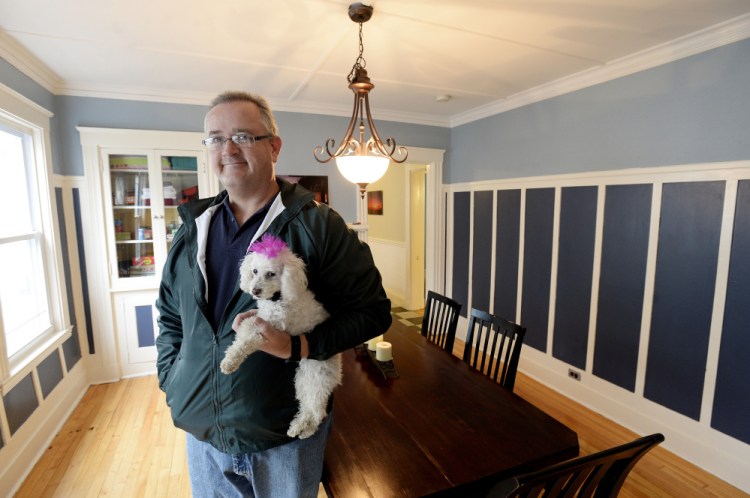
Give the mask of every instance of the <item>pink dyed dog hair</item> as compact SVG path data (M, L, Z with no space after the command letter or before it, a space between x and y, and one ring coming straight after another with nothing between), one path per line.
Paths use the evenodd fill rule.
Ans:
M265 256L270 259L275 258L283 250L287 248L286 243L281 239L271 234L264 234L261 239L256 241L249 246L248 250L252 252L256 252Z

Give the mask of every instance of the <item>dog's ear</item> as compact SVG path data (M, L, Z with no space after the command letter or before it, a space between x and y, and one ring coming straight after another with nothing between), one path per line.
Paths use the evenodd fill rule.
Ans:
M254 265L254 253L248 253L243 259L240 265L239 271L240 275L240 288L245 292L250 293L252 288L251 281L253 276L252 272L252 268Z
M282 297L296 298L306 289L308 283L306 274L304 261L289 250L285 248L283 262L283 269L281 277L281 287Z

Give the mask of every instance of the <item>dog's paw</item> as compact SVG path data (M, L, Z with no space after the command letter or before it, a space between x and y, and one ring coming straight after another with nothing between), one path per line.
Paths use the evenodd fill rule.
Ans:
M318 427L309 417L305 417L299 412L292 421L286 435L293 437L299 437L300 439L304 439L312 435Z
M320 424L325 416L325 411L322 417L317 417L310 414L306 414L298 412L294 419L293 419L287 432L287 435L291 437L299 437L301 440L309 437L316 433Z
M229 374L237 370L239 365L235 362L226 358L225 357L220 364L220 368L223 374Z

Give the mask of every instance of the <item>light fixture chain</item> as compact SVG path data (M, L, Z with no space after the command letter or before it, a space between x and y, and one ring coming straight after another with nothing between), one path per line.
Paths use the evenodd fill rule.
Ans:
M364 47L363 40L363 24L361 21L359 24L359 54L347 78L350 83L354 80L356 69L366 68L366 61L363 56Z

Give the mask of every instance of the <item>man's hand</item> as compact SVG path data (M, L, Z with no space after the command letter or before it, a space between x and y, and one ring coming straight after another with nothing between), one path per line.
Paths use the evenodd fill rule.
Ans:
M277 329L261 318L257 316L257 308L249 311L238 314L233 321L232 328L236 332L241 322L246 319L254 320L254 324L257 330L265 340L260 350L282 359L287 359L291 357L291 339L290 335L283 331ZM308 344L304 334L301 338L301 357L306 358L308 354Z

